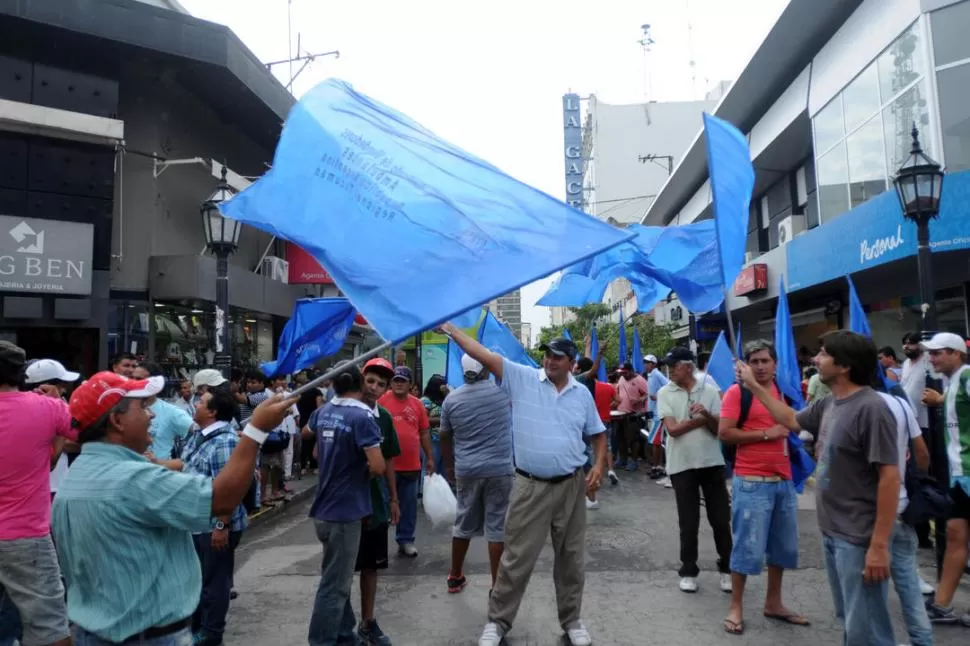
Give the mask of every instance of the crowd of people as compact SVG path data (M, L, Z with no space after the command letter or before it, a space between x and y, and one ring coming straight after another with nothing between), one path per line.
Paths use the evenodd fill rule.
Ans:
M877 349L869 338L841 330L823 336L806 385L809 404L797 413L776 384L777 355L771 343L757 339L744 346L735 384L722 393L687 348L675 347L662 358L646 355L644 375L623 363L605 383L595 378L603 357L581 357L574 342L562 337L543 344L544 362L538 370L511 362L449 324L440 329L462 349L463 386L451 391L437 374L418 398L413 374L402 358L341 365L326 386L290 396L308 375L285 380L201 370L169 402L160 397L166 382L156 367L122 354L108 370L85 379L51 359L28 360L21 348L0 340L0 438L8 448L7 468L0 477L0 644L73 644L221 645L233 588L234 557L255 508L285 500L287 478L315 470L318 480L310 512L324 554L307 633L310 646L350 643L387 646L393 642L377 621L378 574L388 567L391 527L400 559L418 557L417 519L423 476L443 476L454 488L457 504L446 590L457 595L468 585L462 568L474 537L485 537L491 575L487 619L478 644L498 646L512 627L540 552L551 536L559 625L572 646L593 643L582 618L586 518L603 483L641 470L674 493L680 536L679 590L690 595L701 587L698 538L702 506L714 535L720 590L730 595L722 629L737 636L745 632L744 595L747 579L768 570L763 616L792 625L809 626L810 619L783 603L783 573L799 565L798 474L791 458L805 440L814 452L818 521L835 611L844 626L845 644L896 644L888 604L890 579L899 597L910 642L916 646L933 644L933 624L970 623L952 604L967 562L970 515L970 371L965 340L954 334L903 337L904 364L898 367L891 348ZM920 578L916 551L929 540L928 520L948 515L936 587ZM359 572L360 620L351 603L355 574ZM946 482L925 477L932 466L945 468Z

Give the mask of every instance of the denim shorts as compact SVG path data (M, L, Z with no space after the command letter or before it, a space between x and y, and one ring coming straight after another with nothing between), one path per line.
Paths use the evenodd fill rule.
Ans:
M769 565L787 569L797 568L798 555L797 496L792 481L766 482L749 481L738 475L733 481L732 523L733 543L730 566L731 571L748 576L761 574L766 557Z
M70 636L66 607L58 560L50 535L42 537L0 541L0 585L20 612L23 629L23 644L50 644Z
M506 514L514 481L513 475L478 478L458 478L456 484L457 511L453 534L454 538L467 539L484 535L488 542L504 542Z

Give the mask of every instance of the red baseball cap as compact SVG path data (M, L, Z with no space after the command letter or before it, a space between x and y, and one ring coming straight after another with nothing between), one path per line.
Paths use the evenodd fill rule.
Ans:
M367 372L369 370L373 370L383 372L389 379L393 377L394 373L394 368L388 360L378 357L379 358L374 358L368 361L364 366L363 372Z
M154 396L163 390L165 383L164 377L156 376L143 380L130 379L109 371L102 371L91 377L74 390L69 403L70 413L75 422L76 427L82 430L95 423L123 399L128 398L142 399Z

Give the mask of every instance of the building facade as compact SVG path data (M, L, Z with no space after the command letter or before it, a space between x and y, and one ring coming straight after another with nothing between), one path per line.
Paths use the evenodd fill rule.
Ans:
M0 165L0 335L23 346L30 357L54 357L86 374L107 366L109 356L125 350L162 364L173 380L212 364L215 258L206 251L199 206L215 190L224 162L230 184L239 191L264 172L271 160L283 121L294 99L228 28L191 17L175 1L62 0L54 13L44 0L27 0L0 7ZM331 286L289 284L286 244L260 231L244 225L236 252L230 259L230 327L234 366L253 367L273 357L276 340L297 298L336 290Z
M510 327L515 334L517 338L521 336L522 325L521 302L521 294L520 290L516 290L489 302L488 307L495 315L500 320Z
M848 281L850 275L865 307L876 344L899 347L902 333L920 327L922 312L917 283L915 225L903 220L891 180L913 145L910 131L915 123L924 151L947 168L940 216L930 224L937 292L935 296L941 329L967 334L967 290L970 279L970 204L962 197L970 184L970 88L970 42L963 35L970 26L970 3L966 0L792 0L731 89L714 111L747 134L756 173L756 185L750 213L746 269L733 288L727 304L747 339L773 336L775 305L782 280L786 288L798 346L815 350L819 334L847 325ZM642 221L650 225L682 224L713 217L703 138L700 130ZM699 318L707 332L724 315Z

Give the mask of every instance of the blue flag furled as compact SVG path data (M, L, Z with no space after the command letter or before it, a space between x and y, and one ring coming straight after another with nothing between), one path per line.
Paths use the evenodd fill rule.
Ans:
M622 307L619 312L619 322L618 347L619 361L620 365L626 363L628 359L626 329L624 323Z
M703 117L714 217L717 233L722 284L725 289L733 285L744 264L750 206L755 180L755 174L746 138L736 127L717 117L705 113Z
M461 360L464 353L461 349L454 341L449 339L447 346L446 381L449 387L456 388L464 384L463 367L462 369Z
M734 359L723 329L719 334L714 346L707 365L707 372L713 379L723 393L732 385L736 382Z
M736 340L736 344L735 346L737 354L739 357L743 355L742 326L740 321L737 326Z
M567 339L571 341L573 340L571 334L568 329L569 328L563 327L563 331L562 336Z
M336 353L341 349L353 326L356 310L347 298L306 298L297 300L292 317L284 326L278 345L277 360L261 364L261 369L266 376L274 376L291 374L313 365L318 360Z
M341 290L385 340L395 343L458 316L471 308L630 239L633 235L604 223L506 175L497 168L443 140L404 115L360 93L341 80L327 80L306 93L292 109L281 134L271 169L249 188L219 206L222 214L299 245L321 263Z
M643 356L638 331L638 329L634 324L633 329L632 354L632 362L634 371L638 374L642 374L644 370Z
M478 335L478 341L487 348L503 356L513 362L532 367L539 367L509 328L499 321L490 311L486 315L481 325Z
M849 288L849 330L868 337L872 337L871 331L866 314L857 293L850 275L846 275Z
M599 354L600 351L596 328L594 324L591 329L590 334L590 356L594 361ZM597 380L604 382L608 382L606 362L601 358L597 374Z
M801 409L804 405L801 387L801 373L798 362L795 342L785 286L783 277L781 276L775 322L775 336L774 341L777 354L777 364L776 377L778 386L782 393L792 401L796 410Z

